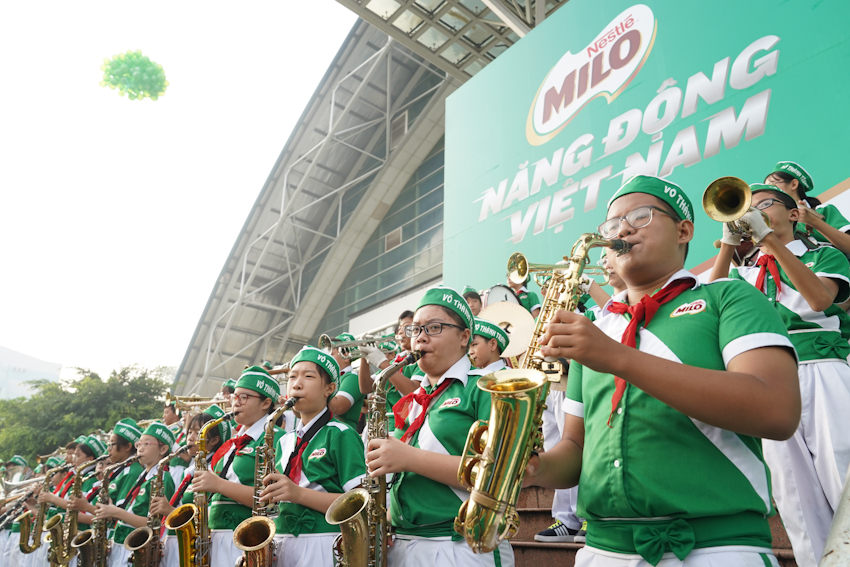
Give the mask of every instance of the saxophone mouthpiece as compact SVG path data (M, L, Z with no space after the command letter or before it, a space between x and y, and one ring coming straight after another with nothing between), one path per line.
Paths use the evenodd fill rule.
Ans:
M298 397L293 397L295 396L288 398L284 403L283 407L287 410L292 409L296 404L300 398Z
M422 355L421 351L413 350L406 356L404 362L407 364L411 364L419 360Z
M621 239L615 239L611 241L611 249L617 251L617 255L620 256L627 253L631 249L631 244Z

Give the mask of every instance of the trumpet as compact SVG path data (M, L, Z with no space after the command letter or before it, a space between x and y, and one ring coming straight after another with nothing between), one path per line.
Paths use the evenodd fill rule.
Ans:
M535 281L539 287L544 288L555 273L566 273L569 269L569 258L564 258L565 263L557 264L537 264L528 262L526 256L520 252L516 252L509 257L508 264L508 279L514 284L523 284L530 274L534 274ZM586 275L595 275L602 276L607 284L608 280L608 273L603 267L594 265L586 265L582 273ZM617 250L619 254L623 253L621 248L611 248ZM614 242L623 242L616 239Z
M359 346L375 346L382 342L391 341L395 341L395 335L374 336L366 335L360 339L352 341L335 341L328 334L324 334L319 337L318 348L329 353L334 349L338 349L341 355L350 360L360 359ZM384 349L380 351L388 355L391 351Z
M54 457L64 456L65 451L65 447L59 447L51 453L46 455L41 455L37 456L36 460L39 464L43 461L45 461L50 458L56 456Z
M703 208L708 216L714 220L726 223L732 233L741 235L746 239L752 240L752 230L748 222L740 218L752 209L752 192L749 185L740 178L728 176L719 178L710 183L704 192L702 200ZM766 223L770 226L770 219L764 212L760 211ZM714 247L721 247L718 240Z

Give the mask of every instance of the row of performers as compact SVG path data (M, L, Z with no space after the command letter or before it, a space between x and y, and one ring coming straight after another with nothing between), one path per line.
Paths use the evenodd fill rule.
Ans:
M735 267L730 275L706 284L684 268L688 245L694 236L693 206L681 188L663 179L642 175L628 180L608 203L608 220L599 227L602 236L627 242L626 253L608 252L608 268L622 286L594 320L571 311L555 311L538 343L542 355L570 360L560 442L530 460L523 483L562 489L580 484L578 514L587 519L587 545L577 555L577 565L748 565L776 565L767 518L774 514L773 496L779 504L800 565L816 564L850 462L849 433L850 369L847 365L849 318L837 305L850 295L850 264L831 246L797 251L795 226L800 214L798 204L774 184L753 186L753 204L771 220L769 227L758 213L749 217L753 239L762 245L754 265ZM301 417L295 431L276 437L277 471L263 478L262 501L279 503L277 565L332 565L335 528L325 521L324 512L338 495L359 484L362 475L393 475L388 504L395 539L388 555L390 565L512 565L514 555L506 540L494 552L475 555L452 528L460 504L469 496L458 480L458 468L469 425L490 415L491 397L476 387L476 378L504 366L499 359L476 370L467 356L471 342L481 340L501 352L507 340L500 328L474 318L466 300L451 288L428 289L404 330L423 358L405 377L421 384L393 405L395 432L387 439L370 439L365 450L354 428L333 417L328 405L346 369L324 352L307 346L291 362L287 391ZM97 504L92 517L118 521L109 565L124 567L128 558L121 548L122 527L143 526L150 510L165 514L191 491L210 493L211 565L230 566L240 554L233 545L232 529L251 514L255 459L266 416L276 404L280 386L262 367L250 367L241 375L232 398L237 434L214 451L208 471L189 470L172 497L167 475L164 496L149 503L142 492L174 441L160 428L137 431L139 439L122 438L120 422L113 432L109 450L137 447L140 469L115 486L115 504ZM191 447L200 422L188 424L187 444ZM733 249L735 236L724 227L724 245ZM807 541L798 547L798 527ZM166 544L164 562L173 561Z

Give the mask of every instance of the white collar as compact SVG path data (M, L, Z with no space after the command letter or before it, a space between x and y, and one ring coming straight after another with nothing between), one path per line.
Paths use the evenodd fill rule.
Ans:
M145 475L145 481L149 480L155 476L158 470L158 464L155 464Z
M261 418L249 427L246 430L245 426L241 426L234 436L247 435L254 440L258 439L263 434L265 429L265 425L269 417L268 415Z
M523 285L520 289L518 293L527 292L528 292L528 288L527 287Z
M464 355L447 370L439 379L436 384L437 387L446 379L455 379L460 380L464 387L467 385L467 378L472 367L471 363L466 355ZM423 388L428 383L427 378L423 377L421 383Z
M341 376L352 371L353 371L353 365L349 364L347 367L341 370L340 375Z
M809 250L801 240L795 239L784 246L797 257L801 257ZM763 250L759 249L759 253L755 257L756 260L764 254Z
M299 424L296 429L296 433L298 437L302 437L323 414L329 410L325 407L309 422L307 424L303 424L299 419Z
M681 269L673 274L662 287L662 289L675 281L683 279L693 278L696 282L691 289L695 289L701 285L697 276L685 269ZM602 309L602 314L613 313L610 309L610 306L615 302L625 303L628 295L628 290L624 290L609 299L609 300Z
M480 369L474 368L469 371L469 375L479 376L483 376L496 371L506 368L506 364L504 360L500 358L496 361L485 367Z

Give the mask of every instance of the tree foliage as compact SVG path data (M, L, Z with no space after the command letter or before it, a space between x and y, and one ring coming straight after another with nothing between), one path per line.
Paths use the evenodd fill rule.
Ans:
M40 380L29 383L35 392L31 397L0 401L0 458L7 460L16 454L22 455L35 467L35 455L44 455L84 434L89 434L99 429L109 431L119 419L130 417L136 420L159 418L162 413L164 395L168 388L167 378L169 369L164 367L149 369L134 365L113 370L107 381L88 369L77 368L78 376L75 380L55 382Z

